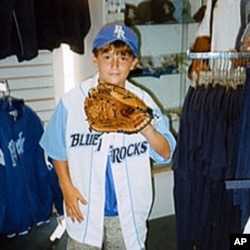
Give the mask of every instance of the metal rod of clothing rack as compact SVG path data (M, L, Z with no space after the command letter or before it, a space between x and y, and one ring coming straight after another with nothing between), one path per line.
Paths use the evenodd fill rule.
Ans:
M232 59L243 58L250 59L250 52L240 52L226 51L208 52L192 52L189 50L187 50L187 57L190 59Z
M189 50L187 52L187 57L192 60L192 66L193 66L191 74L191 86L195 87L201 85L207 86L208 84L217 85L217 84L228 87L237 88L237 86L241 85L245 83L246 76L245 72L246 66L250 61L250 53L246 52L233 52L229 51L207 52L193 52Z

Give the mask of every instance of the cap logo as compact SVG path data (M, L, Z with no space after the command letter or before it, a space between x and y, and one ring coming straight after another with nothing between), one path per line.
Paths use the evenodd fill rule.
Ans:
M121 39L125 40L126 39L125 35L125 31L124 31L122 26L120 25L116 25L115 28L114 32L115 36L119 39Z

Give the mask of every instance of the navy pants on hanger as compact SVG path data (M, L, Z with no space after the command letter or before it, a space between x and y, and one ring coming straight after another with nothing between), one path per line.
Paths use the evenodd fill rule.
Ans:
M241 216L239 207L234 205L233 198L233 191L225 189L225 180L234 177L237 158L237 152L242 95L243 87L239 85L236 90L225 86L215 85L204 86L190 87L185 99L181 116L177 147L175 153L173 160L174 182L174 197L176 213L177 241L177 250L191 250L195 246L197 250L229 250L229 239L230 233L241 233L240 222Z
M235 179L250 179L250 97L250 66L248 66L246 70L246 81L244 89L243 98L243 108L240 126L239 142L238 159L237 167L236 172ZM242 212L242 229L246 223L248 218L250 215L250 189L234 189L234 200L236 204L240 205Z

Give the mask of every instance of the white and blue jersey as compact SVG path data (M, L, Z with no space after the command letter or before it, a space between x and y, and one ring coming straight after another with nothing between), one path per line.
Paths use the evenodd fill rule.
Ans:
M106 203L105 187L106 181L106 176L112 174L110 179L113 183L117 205L117 209L127 249L143 249L147 230L145 222L148 217L152 201L152 191L150 157L154 160L161 163L166 163L171 160L164 159L150 148L148 143L145 138L141 133L130 134L118 133L98 133L90 130L86 115L84 109L84 101L88 94L89 89L97 86L98 82L98 75L93 78L87 79L78 86L62 97L57 106L45 131L40 143L50 157L60 161L68 161L69 165L69 171L72 181L87 201L87 205L80 204L80 208L85 218L84 222L72 222L70 218L66 218L67 228L68 234L76 241L95 246L101 247L103 234L103 219L107 212L109 204ZM159 108L152 99L146 92L127 81L125 87L140 97L153 111L155 116L152 122L155 128L168 139L171 149L173 153L175 146L175 140L169 130L169 121L161 112ZM110 164L110 172L106 172L108 159ZM114 212L114 206L110 209Z

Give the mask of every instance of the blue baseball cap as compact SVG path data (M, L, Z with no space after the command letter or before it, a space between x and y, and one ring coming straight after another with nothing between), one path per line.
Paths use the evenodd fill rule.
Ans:
M131 49L135 57L138 57L139 51L139 45L138 38L135 32L131 29L123 24L108 24L110 25L106 25L100 29L99 33L96 36L93 43L92 51L95 49L99 49L105 46L106 45L118 40L123 42L128 45Z

